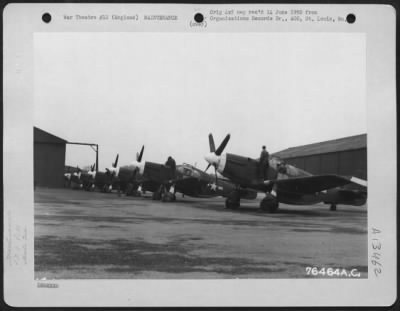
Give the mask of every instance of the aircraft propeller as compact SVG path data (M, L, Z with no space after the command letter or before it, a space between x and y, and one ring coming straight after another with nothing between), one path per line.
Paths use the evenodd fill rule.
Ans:
M88 173L91 177L93 179L95 178L96 172L95 170L96 164L95 162L90 168L90 171Z
M204 172L206 172L211 165L214 167L215 176L216 182L218 181L217 172L217 164L218 166L220 160L220 156L225 148L230 139L230 134L227 134L226 136L217 149L215 149L215 145L213 137L213 136L210 132L209 137L209 141L210 153L208 153L205 157L206 161L209 163L207 167Z
M135 180L137 172L141 170L141 166L143 169L144 164L142 163L141 162L143 157L144 149L144 144L141 149L140 154L138 151L136 154L136 160L132 162L129 166L132 168L133 167L132 175L131 175L129 179L129 183L133 183L133 184L137 181ZM140 184L139 187L140 189Z
M112 164L112 167L110 168L106 168L106 173L109 175L114 175L116 174L116 170L118 163L119 155L118 153L115 160Z
M79 179L80 178L81 170L77 164L76 171L71 174Z
M140 163L143 156L144 149L144 145L143 145L141 150L139 155L139 153L138 152L136 158L137 162L138 162Z
M115 161L112 166L115 168L117 167L119 156L119 154L117 154Z
M136 154L136 161L131 164L135 167L135 168L133 172L132 179L134 179L137 173L140 169L139 167L143 156L144 150L144 145L143 145L140 152Z

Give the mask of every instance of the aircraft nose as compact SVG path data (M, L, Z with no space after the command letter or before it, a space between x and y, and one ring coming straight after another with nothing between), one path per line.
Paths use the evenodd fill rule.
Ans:
M141 175L143 174L144 170L144 162L133 161L131 164L131 169L132 169Z
M117 168L111 167L110 167L106 169L109 175L114 176L118 175L117 174Z

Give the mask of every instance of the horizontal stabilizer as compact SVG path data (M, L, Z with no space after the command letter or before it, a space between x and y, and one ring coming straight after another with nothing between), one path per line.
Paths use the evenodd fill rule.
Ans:
M367 187L367 181L356 177L352 177L351 176L350 181L356 184L360 185L364 187Z

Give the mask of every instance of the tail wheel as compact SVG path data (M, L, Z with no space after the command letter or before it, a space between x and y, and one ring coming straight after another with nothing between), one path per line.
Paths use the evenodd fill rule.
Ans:
M337 209L337 205L335 204L331 204L330 207L331 212L332 211L336 211Z

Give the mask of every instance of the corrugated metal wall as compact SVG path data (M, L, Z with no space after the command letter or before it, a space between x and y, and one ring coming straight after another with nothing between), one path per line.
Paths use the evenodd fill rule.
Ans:
M65 144L59 143L34 143L34 181L36 186L51 187L63 187L64 183L64 174L65 156L66 148Z
M286 162L314 174L334 174L354 176L362 179L367 180L367 152L366 148L361 149L314 155L308 156L288 158L285 159Z

